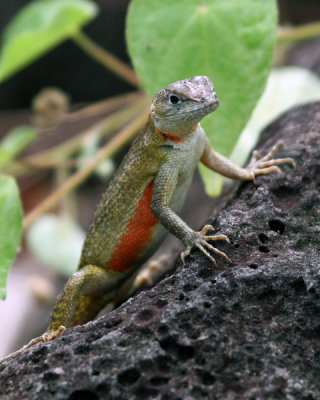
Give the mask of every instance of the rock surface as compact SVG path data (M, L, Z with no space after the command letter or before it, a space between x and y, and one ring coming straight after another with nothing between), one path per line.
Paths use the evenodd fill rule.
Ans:
M294 157L297 164L296 170L285 165L283 174L258 177L255 184L249 182L241 184L213 223L217 231L228 235L233 244L218 243L219 248L228 253L234 264L219 259L218 269L195 250L184 267L179 260L175 272L151 289L140 293L109 314L83 326L70 329L58 339L45 345L39 345L0 366L0 399L88 399L159 399L163 400L220 399L232 400L239 399L298 399L311 400L320 398L320 193L320 102L293 109L266 128L258 149L265 153L277 140L284 139L289 147L278 152L280 157Z

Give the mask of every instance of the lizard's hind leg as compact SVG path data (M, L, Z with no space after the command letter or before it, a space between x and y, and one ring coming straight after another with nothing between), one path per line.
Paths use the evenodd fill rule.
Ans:
M0 360L0 365L5 361L17 355L22 353L27 349L39 343L44 343L53 340L62 334L66 328L76 324L83 323L93 318L106 304L112 300L118 280L115 275L99 267L89 265L81 269L72 275L66 284L62 293L58 296L51 315L51 321L47 330L44 334L31 340L28 344L15 352Z
M111 297L113 290L118 284L118 280L115 275L97 266L88 265L73 274L66 284L62 292L58 297L52 311L51 320L47 332L53 332L59 329L60 326L69 327L79 323L83 323L93 318L108 301L108 297Z
M93 296L79 296L75 309L75 311L72 319L71 326L83 324L94 319L104 307L106 307L109 303L113 303L114 298L116 294L116 290L108 291L105 295Z

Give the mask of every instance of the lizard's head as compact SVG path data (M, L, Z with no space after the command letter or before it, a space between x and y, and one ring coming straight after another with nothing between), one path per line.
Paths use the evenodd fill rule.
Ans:
M157 93L152 102L151 109L151 117L157 129L164 133L182 137L194 131L199 121L218 107L219 102L214 91L214 87L212 81L206 76L196 76L189 79L178 81L171 84Z

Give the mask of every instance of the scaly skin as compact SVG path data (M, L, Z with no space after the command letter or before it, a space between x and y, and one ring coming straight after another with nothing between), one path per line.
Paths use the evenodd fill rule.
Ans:
M212 149L199 121L217 108L218 102L212 82L206 76L197 76L190 79L179 81L169 85L158 93L153 100L149 118L143 133L135 139L129 151L116 172L98 205L84 243L78 272L69 279L62 293L58 298L52 312L50 326L45 334L29 343L26 347L53 339L61 334L65 328L91 320L107 303L121 296L125 296L140 267L157 248L168 230L185 244L186 250L182 255L183 261L193 247L197 247L215 263L210 251L228 259L226 255L207 242L217 240L230 240L224 235L205 235L214 228L207 224L200 233L193 230L177 215L183 204L195 170L199 161L220 174L235 179L253 180L257 175L280 171L276 165L287 163L295 164L292 159L273 159L274 154L282 143L277 144L264 158L256 152L248 168L240 168Z

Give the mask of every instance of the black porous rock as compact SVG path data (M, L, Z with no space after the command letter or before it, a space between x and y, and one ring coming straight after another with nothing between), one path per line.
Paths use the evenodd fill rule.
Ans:
M277 140L284 139L288 146L277 154L282 157L293 157L297 164L295 169L288 165L283 167L284 173L257 177L256 181L241 184L213 223L217 231L228 235L233 244L217 243L218 247L229 255L233 263L217 257L218 268L197 251L192 252L185 266L179 260L174 273L161 281L152 289L143 291L112 312L88 324L67 330L60 338L48 344L38 345L0 366L0 399L52 399L59 400L136 399L185 400L199 399L252 400L265 399L312 400L320 399L320 144L320 102L294 108L282 116L265 130L258 148L264 154Z

